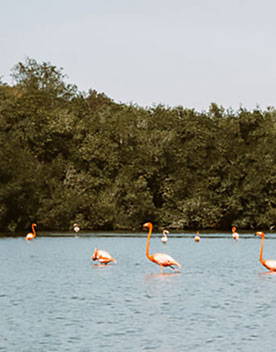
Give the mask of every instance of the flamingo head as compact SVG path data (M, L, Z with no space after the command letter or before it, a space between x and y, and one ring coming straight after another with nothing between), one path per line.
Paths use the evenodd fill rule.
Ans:
M97 259L98 251L98 250L96 247L92 256L92 259L93 261Z
M256 232L256 236L257 235L261 237L264 237L264 233L262 232Z
M232 227L232 232L235 232L236 231L236 227Z
M147 227L152 229L153 227L152 223L150 222L146 222L148 223L144 223L143 226L144 228Z
M163 231L163 235L165 235L169 234L169 231L165 229Z

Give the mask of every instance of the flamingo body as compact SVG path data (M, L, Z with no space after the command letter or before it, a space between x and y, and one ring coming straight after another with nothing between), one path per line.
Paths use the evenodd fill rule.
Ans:
M260 255L259 259L262 264L269 270L272 272L276 272L276 260L264 260L263 257L263 253L264 237L264 233L262 232L257 232L256 235L260 236L262 240L261 241Z
M169 266L170 267L176 271L179 271L173 266L178 266L176 267L181 268L181 265L175 260L170 256L164 253L156 253L152 255L149 254L149 247L150 239L152 231L153 226L152 223L148 222L143 225L143 227L148 227L149 229L147 241L146 251L146 255L149 260L159 265L161 273L163 272L163 268L165 265L165 267Z
M77 234L78 233L80 229L78 225L79 224L74 224L74 230Z
M25 238L26 242L27 241L33 240L36 236L36 234L35 227L37 226L34 222L32 225L32 233L28 233Z
M233 233L232 237L233 235L233 239L238 240L239 238L239 234L237 233Z
M27 240L31 240L35 238L34 234L33 233L29 233L27 234L25 239Z
M181 265L175 260L170 256L164 253L156 253L152 255L151 256L151 261L152 261L159 265L166 266L164 267L175 265L181 268Z
M272 271L276 271L276 260L263 260L263 263L262 263L268 270Z
M103 250L98 250L96 247L95 249L92 258L93 261L97 260L98 261L102 264L107 264L111 262L117 263L116 262L116 261L107 251Z

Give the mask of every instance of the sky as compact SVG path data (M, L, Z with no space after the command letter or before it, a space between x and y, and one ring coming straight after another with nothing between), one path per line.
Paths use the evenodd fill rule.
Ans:
M276 106L276 0L270 0L45 0L0 0L0 76L3 82L13 84L10 76L12 68L19 62L24 62L27 57L34 59L39 63L47 62L62 69L68 77L67 82L76 85L80 91L88 92L91 88L105 94L116 102L150 107L159 104L172 107L179 105L201 111L207 110L212 102L224 107L236 110L242 107L249 109L260 108L265 109L269 106Z

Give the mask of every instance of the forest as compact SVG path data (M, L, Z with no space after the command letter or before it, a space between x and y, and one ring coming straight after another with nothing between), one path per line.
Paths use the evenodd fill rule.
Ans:
M113 99L91 88L88 92L81 92L75 85L67 83L67 78L62 69L46 62L40 63L33 59L28 59L15 65L11 72L14 84L7 84L0 78L0 230L10 232L29 229L31 223L36 221L39 230L69 230L75 222L84 230L121 230L138 231L144 222L151 221L156 228L166 227L173 230L231 230L231 225L244 230L273 229L276 223L276 109L268 106L264 112L258 107L252 110L242 107L236 112L211 102L208 111L197 111L180 106L170 107L162 105L143 107L133 104L116 103Z

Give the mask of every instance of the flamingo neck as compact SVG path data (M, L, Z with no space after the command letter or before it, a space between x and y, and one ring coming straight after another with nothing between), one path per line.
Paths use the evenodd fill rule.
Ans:
M147 241L146 250L146 255L148 258L148 259L152 260L152 259L149 253L149 248L150 240L152 232L152 225L151 227L150 225L149 230Z
M35 226L36 225L32 224L32 231L35 239L36 235Z
M263 235L261 241L260 256L260 262L263 263L263 247L264 241L264 237Z
M92 260L96 260L98 256L98 250L99 249L95 248L92 258L94 259Z

